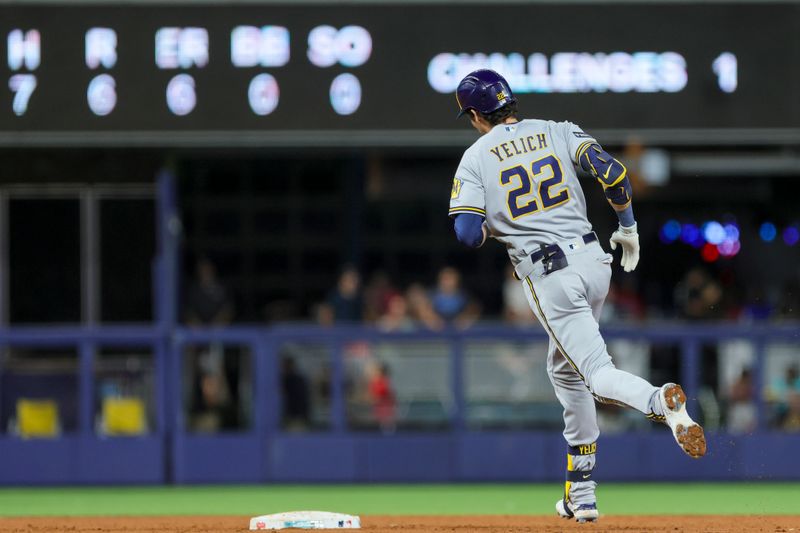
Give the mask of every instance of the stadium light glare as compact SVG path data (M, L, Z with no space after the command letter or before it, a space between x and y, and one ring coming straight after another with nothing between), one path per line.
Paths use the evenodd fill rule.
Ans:
M716 245L720 244L726 237L726 232L722 225L717 221L709 221L704 224L702 228L703 236L707 242Z

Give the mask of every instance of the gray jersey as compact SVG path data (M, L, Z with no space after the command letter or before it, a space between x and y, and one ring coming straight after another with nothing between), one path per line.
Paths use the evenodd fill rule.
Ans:
M596 140L572 123L537 120L524 120L517 123L497 125L465 151L455 176L451 196L449 214L474 213L485 216L490 235L505 244L512 262L515 266L541 245L578 237L592 231L586 215L585 199L575 169L581 153Z

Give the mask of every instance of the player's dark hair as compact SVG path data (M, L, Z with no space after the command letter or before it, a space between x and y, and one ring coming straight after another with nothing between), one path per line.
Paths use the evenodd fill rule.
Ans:
M517 113L517 102L512 102L491 113L487 114L479 113L480 116L486 120L493 126L501 123L511 117L516 117Z

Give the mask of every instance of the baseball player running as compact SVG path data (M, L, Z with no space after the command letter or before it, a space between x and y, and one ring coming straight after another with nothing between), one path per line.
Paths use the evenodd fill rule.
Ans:
M473 248L481 247L488 235L504 243L531 308L549 336L547 371L563 410L567 448L566 482L563 498L556 503L557 514L583 522L595 520L599 517L592 476L599 433L594 400L638 409L650 419L668 424L678 445L692 458L702 457L707 450L703 429L686 413L686 397L680 385L669 383L659 388L639 377L615 368L599 330L598 319L609 288L612 257L603 250L586 216L585 199L574 167L580 166L599 181L620 222L610 239L611 249L622 248L621 265L627 273L635 269L639 260L638 234L631 201L631 188L624 165L605 151L593 137L571 123L517 118L516 101L505 78L491 70L474 70L459 83L456 96L461 112L482 135L463 155L454 179L449 209L459 241Z

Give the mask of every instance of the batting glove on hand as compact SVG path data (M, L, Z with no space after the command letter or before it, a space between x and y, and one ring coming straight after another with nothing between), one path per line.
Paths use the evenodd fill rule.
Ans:
M639 261L640 248L636 222L632 227L624 227L620 225L610 238L610 246L612 250L616 250L618 243L622 248L622 252L621 265L625 272L632 272L636 267Z

